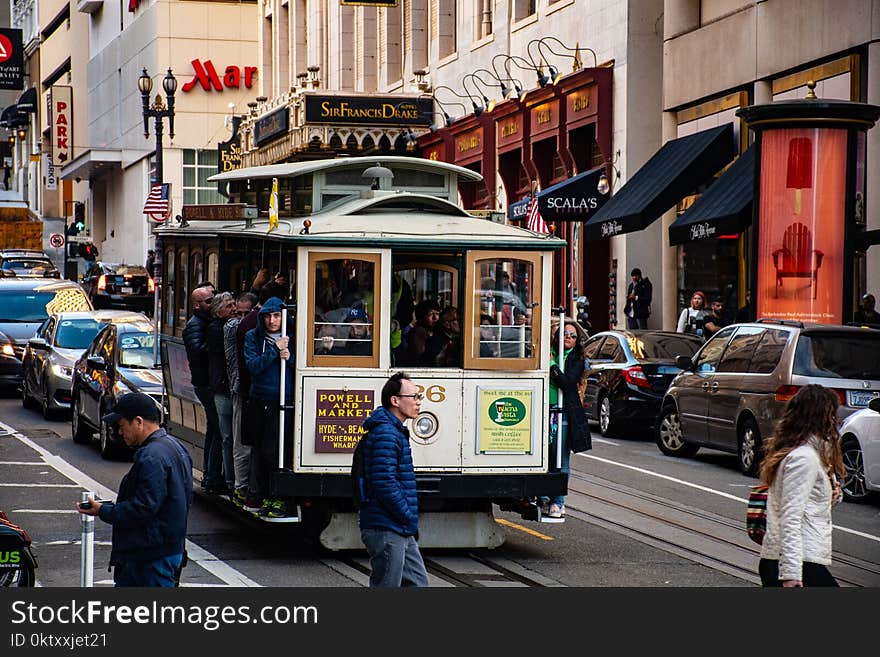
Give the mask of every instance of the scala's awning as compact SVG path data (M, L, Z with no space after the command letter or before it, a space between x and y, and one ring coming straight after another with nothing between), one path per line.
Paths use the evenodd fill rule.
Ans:
M604 167L597 167L556 184L538 193L538 206L542 219L547 222L574 221L588 221L608 200L608 194L600 194L597 190L599 179L604 171Z
M666 142L585 225L586 239L598 239L644 229L681 199L696 188L710 180L714 174L732 160L735 154L732 124L728 124Z
M738 234L750 225L752 216L752 206L754 179L755 146L752 145L718 178L698 200L669 227L669 245L678 245L688 242L726 235Z
M37 109L37 95L35 87L31 87L24 91L20 96L17 102L18 111L24 113L36 113Z
M528 205L530 201L530 197L525 198L508 204L508 220L517 221L525 220L528 212Z

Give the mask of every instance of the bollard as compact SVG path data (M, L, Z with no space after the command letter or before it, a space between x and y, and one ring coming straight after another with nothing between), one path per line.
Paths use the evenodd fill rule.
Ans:
M92 588L94 585L94 537L95 517L84 514L80 514L81 520L81 575L80 586L86 588ZM88 502L90 497L97 497L94 493L86 492L82 492L82 502Z

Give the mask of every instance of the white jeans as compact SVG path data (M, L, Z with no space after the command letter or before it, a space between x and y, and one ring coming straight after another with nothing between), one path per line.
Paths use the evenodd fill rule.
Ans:
M249 471L251 452L251 446L241 444L241 426L243 403L242 397L238 394L233 393L233 400L232 428L233 442L233 450L235 489L240 490L246 494L249 480Z

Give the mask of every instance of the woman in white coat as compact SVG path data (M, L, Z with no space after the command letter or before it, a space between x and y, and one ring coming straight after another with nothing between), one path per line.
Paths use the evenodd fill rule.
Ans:
M838 483L845 474L837 422L838 397L834 391L819 385L812 384L801 388L789 402L767 446L761 468L761 481L769 487L767 506L767 531L762 544L759 572L764 587L838 586L828 567L832 560L832 532L831 509L843 497Z
M703 319L711 313L706 310L706 296L702 291L696 290L692 295L689 307L683 309L679 317L676 330L680 333L687 333L703 336Z

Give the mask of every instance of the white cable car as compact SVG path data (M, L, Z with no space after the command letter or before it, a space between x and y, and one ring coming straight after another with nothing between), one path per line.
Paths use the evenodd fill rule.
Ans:
M170 431L187 443L197 468L202 464L206 414L194 395L181 333L189 315L189 291L203 279L212 281L217 291L246 291L260 268L285 279L297 308L290 338L295 359L294 393L282 412L291 449L282 449L281 464L271 479L271 494L293 500L294 520L313 524L324 546L333 549L362 548L348 471L364 418L379 404L382 385L393 372L406 370L424 396L419 417L410 426L420 505L420 546L425 547L498 547L505 537L493 517L493 504L535 520L541 518L533 497L565 493L565 477L550 467L556 458L548 449L549 337L553 251L564 246L563 240L469 215L458 204L458 184L481 180L479 174L461 167L424 159L389 156L311 161L242 169L213 176L210 181L226 183L230 204L185 206L180 220L158 230L163 267L162 346ZM267 216L275 178L278 225L272 230Z

